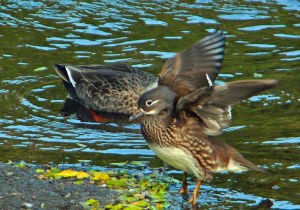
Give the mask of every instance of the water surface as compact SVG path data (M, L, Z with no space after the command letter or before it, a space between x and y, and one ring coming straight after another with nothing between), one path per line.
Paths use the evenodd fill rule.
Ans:
M117 122L105 123L87 122L80 113L67 114L60 111L66 99L66 92L52 66L57 63L85 64L127 62L137 68L157 74L165 61L176 53L186 48L216 28L223 29L226 33L226 48L224 64L218 80L224 82L241 79L268 78L278 79L281 83L278 88L254 97L235 106L233 110L233 124L220 138L238 149L245 157L269 170L272 174L260 174L253 172L238 174L218 174L213 181L204 185L199 202L208 207L213 206L227 209L231 208L257 205L261 200L269 198L274 202L274 208L293 209L300 209L300 165L299 161L300 143L299 106L300 100L299 76L300 48L300 5L298 1L237 1L231 2L201 1L175 1L155 0L143 2L133 1L66 1L8 1L0 4L0 106L0 161L24 161L32 163L76 164L83 161L98 166L109 166L109 163L136 160L148 161L150 167L160 167L164 165L148 148L139 131L139 125ZM169 174L179 177L179 172L170 168ZM177 192L178 186L170 191ZM178 194L174 193L174 200Z

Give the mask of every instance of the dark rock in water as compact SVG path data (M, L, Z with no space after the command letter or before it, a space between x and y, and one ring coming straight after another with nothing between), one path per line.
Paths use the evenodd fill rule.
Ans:
M265 200L261 200L257 207L258 207L258 208L269 209L273 206L273 202L269 199L263 199Z

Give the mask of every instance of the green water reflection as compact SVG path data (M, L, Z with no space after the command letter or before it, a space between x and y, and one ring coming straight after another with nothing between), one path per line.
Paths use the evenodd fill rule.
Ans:
M299 68L300 54L300 6L298 1L236 1L232 2L212 1L174 1L155 0L146 2L126 1L38 1L8 1L0 4L0 107L0 161L7 162L8 160L38 163L76 163L80 160L90 160L91 164L105 166L112 162L120 162L128 160L148 160L151 167L159 167L163 164L148 148L139 132L139 125L113 123L106 125L81 122L76 115L66 116L60 112L67 94L52 66L57 63L90 64L123 61L142 69L157 74L165 61L177 52L182 50L208 34L211 29L218 28L223 29L227 34L225 58L219 81L224 82L240 79L263 78L272 78L280 81L280 86L276 89L263 93L261 97L254 97L234 107L232 127L220 138L235 147L249 159L271 171L268 175L252 173L219 175L206 186L213 186L217 190L207 189L209 206L214 203L225 208L254 204L259 199L250 195L273 199L277 208L299 208L300 186L299 182L300 166L299 160L300 144L300 126L299 122L300 108ZM227 195L229 200L236 200L236 204L226 202L218 199L218 189L224 188L244 193L246 195ZM79 148L78 143L87 145L86 149ZM42 71L34 71L40 67L47 67Z

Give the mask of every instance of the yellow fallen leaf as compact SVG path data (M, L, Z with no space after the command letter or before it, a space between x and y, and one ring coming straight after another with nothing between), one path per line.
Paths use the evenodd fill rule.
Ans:
M63 178L73 177L77 177L78 172L70 169L66 169L68 170L64 170L56 174L56 176L65 177Z
M36 177L40 180L47 178L46 177L46 176L42 174L41 174Z
M92 180L97 181L103 181L104 180L105 181L111 178L109 177L108 173L99 172L95 172L94 174L94 178L93 176Z
M133 196L140 199L144 199L145 198L145 194L139 193L135 194L133 194Z
M121 209L123 210L140 210L144 209L138 206L133 205L129 205L124 208Z
M70 170L72 169L67 169L55 174L55 176L66 178L76 178L81 179L88 178L89 176L89 174L85 172L81 171L77 172L79 171Z
M151 204L149 202L143 201L137 201L130 204L136 206L141 207L149 207Z
M156 205L156 209L158 210L162 210L164 206L162 205L164 204L158 203Z
M89 174L85 172L79 171L81 172L78 172L76 177L79 179L82 179L90 177L89 176Z

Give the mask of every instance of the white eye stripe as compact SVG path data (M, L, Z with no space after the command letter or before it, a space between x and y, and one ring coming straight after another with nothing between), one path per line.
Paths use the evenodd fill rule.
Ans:
M158 109L153 109L149 111L145 111L144 109L140 108L140 111L145 114L148 115L154 115L159 113L161 111Z
M154 109L152 110L147 112L144 114L150 115L154 115L159 114L160 110L158 109Z
M162 100L155 100L152 104L152 105L157 103L161 101Z
M156 104L162 100L158 100L152 101L153 100L148 100L145 102L146 106L154 106L152 105Z
M157 100L153 101L151 100L147 100L146 102L146 107L147 106L154 106L152 105L156 104L162 100ZM147 102L150 101L151 101L151 104L148 104Z

